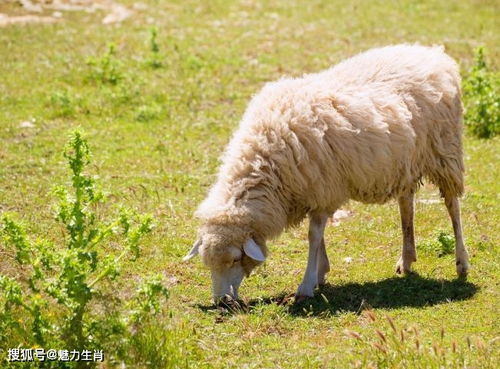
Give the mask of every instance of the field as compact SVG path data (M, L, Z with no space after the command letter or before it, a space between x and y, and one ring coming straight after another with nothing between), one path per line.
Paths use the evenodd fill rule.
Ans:
M307 259L307 223L290 230L269 244L269 260L244 282L239 292L250 306L234 314L211 306L210 274L197 258L189 263L180 262L196 238L197 223L192 214L214 180L222 151L251 97L267 82L285 75L297 76L322 69L369 47L405 42L445 45L447 52L459 62L465 75L473 62L473 49L484 45L491 68L498 68L500 57L499 3L495 1L295 1L169 1L149 0L138 3L127 0L120 2L134 12L122 22L102 25L103 12L67 11L55 22L0 27L0 213L9 212L24 224L31 238L44 237L58 243L63 237L62 227L55 224L53 185L69 183L68 169L62 151L73 129L82 129L93 153L88 173L95 177L110 199L99 211L104 220L121 205L154 215L155 229L143 240L141 260L126 265L111 294L127 296L137 281L150 272L162 273L169 295L158 315L144 326L142 336L133 343L134 355L121 367L140 368L366 368L436 368L447 367L494 368L500 360L499 268L500 176L499 169L500 147L498 138L483 140L465 136L466 191L462 201L462 216L472 267L467 281L456 279L454 257L446 247L453 229L436 188L426 183L417 194L416 229L418 260L413 276L395 276L395 263L400 253L401 233L397 203L372 206L353 202L343 209L346 217L330 222L326 230L327 249L332 265L327 285L318 291L315 298L296 305L289 297L300 283ZM22 277L13 260L13 251L0 239L0 273ZM12 335L6 347L0 347L0 360L6 360L6 349L30 342ZM107 352L103 368L120 367L121 360L114 352ZM0 13L17 14L18 6L12 2L0 3ZM102 246L101 253L118 254L121 245L111 242Z

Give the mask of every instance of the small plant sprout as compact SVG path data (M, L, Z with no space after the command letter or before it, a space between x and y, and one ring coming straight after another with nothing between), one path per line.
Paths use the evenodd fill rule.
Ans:
M150 37L149 41L150 47L150 54L146 64L155 69L160 68L163 66L162 60L162 56L160 52L160 49L157 38L158 38L158 27L154 26L150 28Z
M55 91L51 96L49 101L50 105L53 110L53 117L69 117L75 114L75 110L73 104L72 98L70 96L68 92L63 90L64 91Z
M89 79L103 84L107 84L116 85L123 79L123 75L121 71L121 65L120 61L116 57L116 47L113 43L109 43L106 53L102 56L98 58L96 57L92 57L87 60L87 63L91 68L89 75Z
M424 240L419 246L423 251L431 252L432 253L439 257L444 257L442 256L450 255L454 253L455 244L455 240L453 236L447 232L443 231L439 231L433 239L428 240Z

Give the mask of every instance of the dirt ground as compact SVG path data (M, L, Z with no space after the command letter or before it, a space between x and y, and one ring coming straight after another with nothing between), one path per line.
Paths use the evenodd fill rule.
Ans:
M60 21L64 19L65 14L69 12L80 11L91 13L95 13L97 17L102 17L102 24L110 24L120 22L128 18L133 14L133 10L126 7L112 0L0 0L0 27L17 24L38 23L52 23Z

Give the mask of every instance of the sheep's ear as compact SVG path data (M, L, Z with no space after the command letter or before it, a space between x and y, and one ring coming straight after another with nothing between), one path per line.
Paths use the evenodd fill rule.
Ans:
M187 255L181 260L186 261L187 261L199 254L199 248L201 245L201 239L198 239L193 245L191 249Z
M244 244L243 250L244 249L245 254L256 261L263 262L266 258L262 251L261 247L251 238Z

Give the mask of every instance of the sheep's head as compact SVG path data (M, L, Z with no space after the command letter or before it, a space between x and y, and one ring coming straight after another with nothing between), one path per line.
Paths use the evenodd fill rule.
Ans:
M211 270L212 286L213 295L216 302L227 296L233 299L238 299L238 289L244 277L249 275L254 268L265 260L265 249L257 244L248 232L243 232L239 227L215 225L217 226L203 226L200 232L200 237L195 243L189 253L185 256L183 260L188 260L200 253L202 260Z

